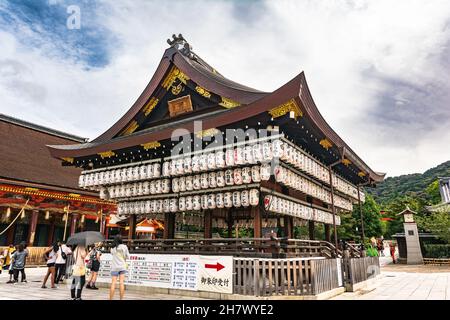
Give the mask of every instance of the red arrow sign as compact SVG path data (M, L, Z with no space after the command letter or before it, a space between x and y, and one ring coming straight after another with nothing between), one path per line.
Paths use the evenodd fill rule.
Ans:
M225 267L222 264L218 263L215 264L205 264L205 268L217 269L215 270L218 271L219 271Z

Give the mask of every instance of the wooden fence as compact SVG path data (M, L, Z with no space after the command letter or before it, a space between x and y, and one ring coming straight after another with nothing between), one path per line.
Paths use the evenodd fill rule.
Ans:
M311 258L307 259L301 258L279 259L234 258L234 294L260 296L295 295L315 295L339 287L338 274L338 260L336 259Z
M349 258L343 259L343 262L345 282L352 285L375 277L380 274L380 270L379 257L366 257L362 258Z

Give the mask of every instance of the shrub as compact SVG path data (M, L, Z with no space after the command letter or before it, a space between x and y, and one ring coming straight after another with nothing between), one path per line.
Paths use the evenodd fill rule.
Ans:
M450 244L425 244L424 247L424 257L429 258L450 258Z

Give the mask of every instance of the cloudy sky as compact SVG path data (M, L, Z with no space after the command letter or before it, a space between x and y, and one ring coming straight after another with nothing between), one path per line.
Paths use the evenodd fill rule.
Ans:
M387 172L389 176L423 171L450 159L450 0L419 1L409 0L344 1L149 1L125 0L115 1L40 0L0 1L0 112L92 139L110 127L135 101L151 77L167 45L166 39L174 33L182 33L201 57L228 78L264 91L273 91L301 72L305 72L313 97L324 117L341 137L376 171ZM69 5L78 5L81 14L80 29L67 28L68 10Z

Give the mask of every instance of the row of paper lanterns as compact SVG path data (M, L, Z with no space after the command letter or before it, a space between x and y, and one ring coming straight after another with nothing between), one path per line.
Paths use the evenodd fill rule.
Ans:
M171 177L198 172L201 172L236 166L269 162L274 158L279 158L284 161L328 184L329 182L329 172L327 168L314 159L298 149L293 147L277 139L271 142L268 141L261 143L222 150L191 156L180 157L176 159L164 161L161 169L161 163L157 162L141 165L132 166L115 169L108 169L91 173L86 173L81 175L79 181L79 187L93 187L103 185L158 178L163 177ZM357 193L356 188L349 183L333 174L333 184L341 191L353 197L357 197Z
M296 217L306 220L311 220L328 224L333 224L333 216L331 213L315 208L309 207L305 205L273 195L266 195L264 198L264 205L266 210L277 213L286 215L290 215ZM336 224L340 226L340 218L336 214Z
M161 213L191 211L197 211L209 209L222 208L240 207L257 206L259 202L259 190L255 189L221 193L213 193L200 195L196 195L176 198L170 198L150 200L123 202L118 203L118 214L142 214Z
M321 186L297 174L291 170L285 168L277 165L274 169L274 175L277 182L295 189L321 200L326 203L331 204L331 192L327 190ZM340 196L335 194L334 197L334 202L336 206L349 211L353 210L353 206L351 201Z
M160 194L166 194L172 192L176 193L181 192L207 189L249 184L253 182L259 182L262 180L266 181L270 179L271 172L271 168L269 164L265 164L260 166L238 168L200 174L192 176L185 176L169 179L161 179L127 184L123 184L100 188L100 198L104 199L113 198L121 198Z

